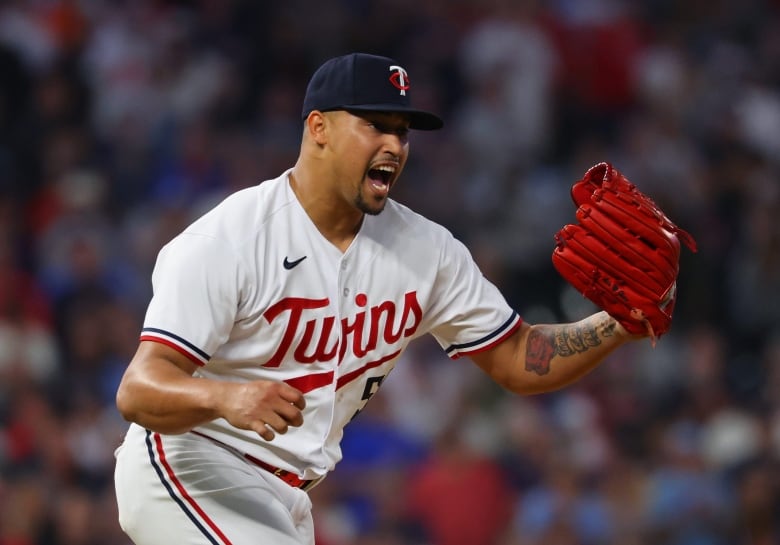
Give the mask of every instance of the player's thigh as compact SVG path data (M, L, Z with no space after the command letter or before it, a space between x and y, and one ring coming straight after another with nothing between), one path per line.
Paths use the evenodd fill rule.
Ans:
M175 543L185 545L213 544L218 545L270 544L279 545L314 545L311 524L310 503L305 494L247 464L232 453L199 438L165 437L138 429L131 431L118 453L115 479L120 525L137 545L157 545Z

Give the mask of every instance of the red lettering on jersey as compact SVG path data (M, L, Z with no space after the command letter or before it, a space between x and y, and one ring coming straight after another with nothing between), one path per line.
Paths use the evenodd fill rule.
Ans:
M350 335L352 335L352 350L354 355L358 357L364 357L368 352L368 348L362 346L362 340L366 311L361 311L356 314L351 325L346 317L342 319L342 336L341 349L339 355L339 363L343 360L349 341ZM365 307L367 303L367 298L365 294L358 294L355 299L356 306Z
M270 324L280 313L290 310L290 315L288 319L288 325L277 350L268 362L264 363L266 367L278 367L282 361L292 343L304 310L320 308L327 306L329 302L328 298L316 300L301 298L285 298L268 308L263 315Z
M414 334L422 318L422 311L416 298L416 292L410 292L405 295L403 313L402 318L396 331L393 331L396 307L394 303L386 301L371 308L371 328L369 336L369 349L373 350L377 344L379 326L382 322L381 317L385 313L383 338L386 343L391 344L395 343L402 337L408 337ZM405 329L403 329L405 324L409 323L410 313L413 315L413 322Z
M404 331L403 335L406 337L412 336L416 331L422 319L422 310L416 297L416 292L408 292L405 296L402 324L406 324L408 322L410 313L413 313L413 321Z
M316 325L316 321L308 321L305 326L304 335L300 343L296 348L294 354L295 360L301 363L313 363L317 361L327 361L331 359L337 354L338 344L334 341L332 348L328 349L326 347L327 342L331 335L336 317L328 316L323 319L323 327L314 353L310 355L306 355L305 351L310 345Z
M381 331L383 341L388 344L395 344L403 337L409 337L415 333L422 319L422 311L416 296L416 291L405 293L400 320L396 323L396 303L392 301L384 301L366 310L362 310L350 318L346 317L340 320L341 332L340 344L333 334L336 317L330 316L303 321L304 311L322 308L329 304L329 299L285 298L270 307L263 315L269 324L282 314L288 312L287 324L279 346L273 355L264 365L268 367L279 367L292 348L295 361L304 364L333 360L338 350L338 362L342 361L349 348L355 357L361 358L377 348ZM368 304L368 297L363 293L356 295L355 302L358 307L365 308ZM368 318L368 338L364 340L365 323ZM293 349L293 343L300 332L300 339Z

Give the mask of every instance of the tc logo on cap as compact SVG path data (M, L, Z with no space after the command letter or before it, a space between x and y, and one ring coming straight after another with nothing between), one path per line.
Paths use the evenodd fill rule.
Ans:
M389 70L394 72L389 79L392 84L398 89L400 90L400 95L405 97L406 92L409 88L409 80L408 75L406 70L400 66L396 65L392 65L389 68Z

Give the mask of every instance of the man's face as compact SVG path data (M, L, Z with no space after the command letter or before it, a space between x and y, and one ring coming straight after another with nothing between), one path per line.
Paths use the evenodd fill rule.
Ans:
M378 215L384 208L391 188L399 177L408 157L409 145L408 139L409 127L409 120L406 115L394 113L333 111L326 114L330 120L333 133L329 141L334 153L334 169L342 195L364 214Z

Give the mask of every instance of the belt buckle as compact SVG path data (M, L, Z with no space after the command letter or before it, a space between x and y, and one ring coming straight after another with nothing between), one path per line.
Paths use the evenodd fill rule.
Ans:
M284 474L286 473L286 471L280 468L275 468L274 472L273 470L273 475L280 477Z

